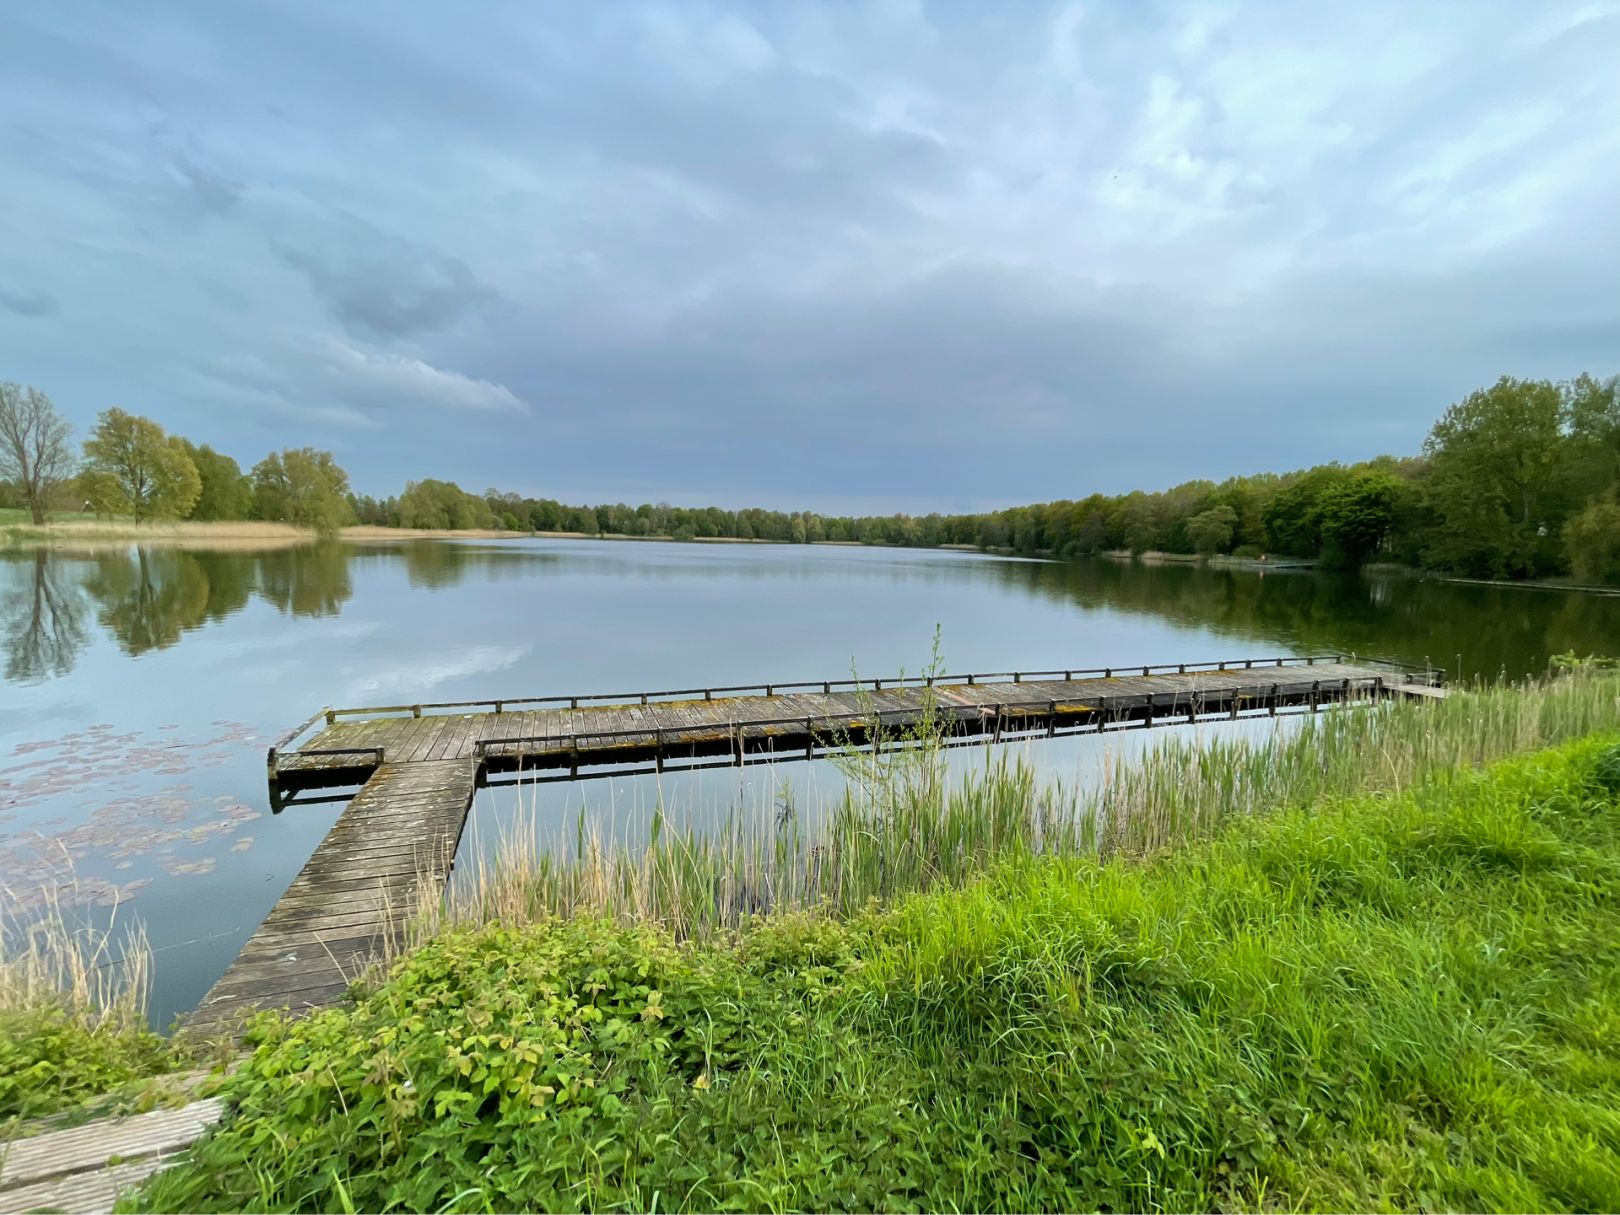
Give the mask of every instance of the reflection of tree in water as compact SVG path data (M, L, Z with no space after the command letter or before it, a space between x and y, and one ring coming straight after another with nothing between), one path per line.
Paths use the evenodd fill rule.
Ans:
M438 589L456 584L464 577L473 554L479 551L463 545L418 541L402 546L408 580L413 588Z
M335 616L353 592L349 568L349 551L339 543L332 542L262 554L255 558L258 564L257 590L263 598L281 610L299 616Z
M209 580L201 564L193 554L181 550L136 548L134 555L112 554L98 556L84 587L99 606L98 620L118 641L126 653L136 655L173 645L185 630L197 627L208 615Z
M89 639L84 598L71 573L44 549L36 549L31 556L7 557L7 587L0 595L0 633L6 654L5 679L19 682L67 675Z
M85 594L95 603L98 621L129 655L172 646L186 632L210 621L219 622L243 609L255 591L280 610L297 615L335 615L352 594L346 553L336 544L257 554L139 547L68 561L44 549L19 558L7 557L8 576L0 598L0 639L6 654L5 679L20 681L68 674L88 640Z
M504 547L426 540L418 540L401 545L386 553L386 559L390 561L403 556L408 580L412 588L439 589L458 584L475 571L485 581L520 580L532 577L539 567L560 567L565 559L555 554L526 547ZM576 556L571 559L578 568L580 557Z
M1620 642L1620 598L1552 591L1471 586L1405 576L1270 572L1179 564L1128 563L1097 559L1065 564L996 563L999 579L1083 609L1097 607L1151 616L1244 639L1232 657L1243 657L1255 649L1253 638L1274 639L1278 651L1350 652L1417 663L1432 661L1466 677L1543 673L1550 654L1572 649L1581 653L1612 652ZM1164 661L1162 656L1144 655L1139 661Z

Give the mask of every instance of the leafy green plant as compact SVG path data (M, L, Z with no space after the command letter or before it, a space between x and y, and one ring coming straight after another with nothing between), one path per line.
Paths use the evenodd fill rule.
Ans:
M50 1115L137 1079L170 1071L187 1057L183 1051L147 1027L145 1011L148 952L140 931L126 933L76 924L61 906L53 904L39 917L24 923L0 922L0 1088L0 1119Z

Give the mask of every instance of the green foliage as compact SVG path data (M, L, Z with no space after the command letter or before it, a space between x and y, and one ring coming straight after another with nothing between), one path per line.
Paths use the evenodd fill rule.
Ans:
M1604 381L1584 373L1565 386L1570 437L1570 474L1577 500L1590 500L1606 493L1620 491L1620 376L1612 376Z
M323 535L331 535L351 520L347 474L336 463L331 453L305 447L271 454L254 466L252 473L255 517L311 528Z
M149 1030L142 1021L125 1018L92 1016L61 1001L25 1009L0 1010L0 1118L29 1118L55 1113L135 1079L165 1073L175 1067L181 1058L172 1043Z
M1593 502L1571 519L1564 531L1564 541L1573 575L1581 582L1620 586L1620 497L1611 496Z
M1237 511L1228 505L1218 505L1192 517L1186 524L1187 536L1196 552L1207 555L1222 552L1229 548L1239 521Z
M1214 841L1147 860L1021 859L960 890L920 896L839 924L802 916L778 919L735 940L680 944L649 930L583 921L449 933L415 954L356 1006L293 1023L264 1020L258 1047L230 1083L233 1114L182 1166L157 1178L140 1202L150 1210L821 1209L1615 1209L1620 1187L1620 812L1609 777L1619 751L1610 736L1479 773L1460 769L1400 795L1321 805L1237 825Z
M1315 557L1320 553L1323 543L1323 503L1348 477L1346 470L1334 463L1313 469L1297 477L1275 495L1263 512L1265 532L1273 552L1300 557Z
M1524 381L1504 376L1491 388L1477 391L1450 407L1433 428L1424 446L1429 459L1428 493L1441 521L1432 546L1438 561L1474 574L1527 576L1556 569L1556 540L1568 505L1562 492L1567 452L1563 429L1566 416L1565 401L1559 387L1547 381Z
M430 479L409 483L398 501L399 527L441 530L489 529L494 526L494 514L486 501L464 491L454 483Z
M250 478L243 474L237 461L216 451L207 445L196 445L182 441L199 474L200 492L189 513L190 518L200 520L245 520L251 515L253 506L253 484Z
M137 522L149 518L176 518L186 516L201 493L201 481L184 440L168 436L157 422L114 408L101 413L89 439L83 444L88 474L84 482L89 501L99 513L128 514Z
M1331 564L1355 568L1371 559L1379 550L1395 523L1406 487L1393 476L1382 473L1359 473L1338 481L1323 492L1316 504L1323 549Z

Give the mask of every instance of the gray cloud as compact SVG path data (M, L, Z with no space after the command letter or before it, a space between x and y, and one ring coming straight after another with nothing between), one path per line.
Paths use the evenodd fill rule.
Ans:
M114 399L248 459L291 440L334 446L362 488L385 491L419 475L614 498L966 508L1414 449L1445 404L1498 375L1615 372L1620 238L1610 214L1620 185L1620 6L1591 2L1350 6L876 3L846 6L652 2L577 8L495 3L469 18L423 4L286 4L141 13L34 1L0 15L17 67L2 79L0 240L20 282L74 307L0 330L0 376L38 381L83 418Z
M38 318L50 316L56 312L58 307L57 300L47 292L39 289L15 289L0 285L0 308L26 318Z
M435 332L464 319L495 298L462 261L388 235L346 213L324 230L304 236L299 244L277 239L271 243L278 257L301 274L345 330L362 337L404 337Z

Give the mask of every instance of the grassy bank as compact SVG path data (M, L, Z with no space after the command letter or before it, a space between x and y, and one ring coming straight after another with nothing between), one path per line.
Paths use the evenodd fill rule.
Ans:
M77 921L71 911L56 905L26 923L0 922L0 1127L13 1120L56 1114L139 1081L170 1072L189 1059L173 1043L151 1031L145 1017L150 955L140 931L113 931Z
M1620 739L1612 732L1486 769L1396 760L1380 791L1338 796L1333 777L1292 777L1317 803L1214 823L1206 840L1144 856L1009 855L958 889L916 894L838 920L795 914L678 943L666 930L593 918L446 929L357 1005L292 1024L266 1020L261 1045L229 1086L236 1112L179 1170L160 1176L141 1202L150 1209L1113 1209L1308 1208L1615 1209L1620 1195Z

